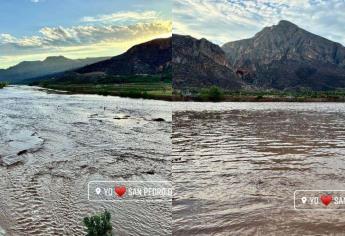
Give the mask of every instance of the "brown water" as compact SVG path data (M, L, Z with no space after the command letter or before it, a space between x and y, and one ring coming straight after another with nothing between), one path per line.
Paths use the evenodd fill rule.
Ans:
M171 201L155 203L141 202L88 202L87 185L89 181L103 180L112 181L122 180L129 181L169 181L171 177L171 162L169 157L171 153L171 104L167 102L87 95L66 95L51 93L28 87L8 87L0 91L0 235L85 235L82 221L83 217L108 209L111 213L115 235L171 235ZM167 122L155 122L151 119L162 117ZM129 114L129 119L114 119L114 117L124 117Z
M345 189L345 105L341 103L181 103L175 103L173 117L173 158L177 160L172 166L174 187L173 212L173 235L345 235L345 211L294 211L293 198L294 191L300 189Z

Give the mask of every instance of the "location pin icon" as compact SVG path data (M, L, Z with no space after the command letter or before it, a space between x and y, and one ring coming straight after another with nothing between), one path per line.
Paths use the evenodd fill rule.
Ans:
M101 193L101 189L100 188L96 188L96 190L95 190L97 195L99 195Z
M306 197L302 197L301 199L303 204L305 204L307 202L307 198Z

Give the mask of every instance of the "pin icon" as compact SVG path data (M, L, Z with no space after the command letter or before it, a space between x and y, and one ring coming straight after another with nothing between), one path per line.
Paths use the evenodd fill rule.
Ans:
M307 198L306 197L302 197L301 199L303 204L305 204L307 202Z
M101 193L101 189L100 188L96 188L96 190L95 190L97 195L99 195Z

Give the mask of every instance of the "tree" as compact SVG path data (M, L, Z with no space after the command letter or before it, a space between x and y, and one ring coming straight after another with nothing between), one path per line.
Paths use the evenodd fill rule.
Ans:
M216 86L213 86L209 89L208 94L209 100L214 101L218 101L222 100L223 94L221 90L221 89Z
M9 84L6 82L0 82L0 89L1 89L7 86Z
M111 219L111 215L106 209L104 213L103 213L88 217L85 217L83 221L85 226L87 227L87 236L112 236L112 230Z

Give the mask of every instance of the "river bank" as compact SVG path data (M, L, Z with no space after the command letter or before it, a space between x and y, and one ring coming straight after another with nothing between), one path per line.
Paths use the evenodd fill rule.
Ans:
M128 84L101 84L97 85L91 84L44 84L39 86L50 89L67 91L71 94L95 94L105 96L115 96L133 98L139 98L156 100L171 101L172 99L172 92L171 83L132 83Z
M265 96L229 96L225 95L220 98L215 100L208 98L201 98L197 97L185 96L173 95L171 98L172 101L198 102L308 102L306 103L315 102L345 102L345 97L314 97L316 98L308 97L294 97L288 96L284 97L280 96L269 96L271 95Z
M313 91L309 90L303 91L304 90L296 91L280 91L276 90L262 91L233 91L223 90L215 86L211 86L213 87L198 89L192 88L189 90L184 91L180 90L174 90L173 93L172 100L177 101L217 102L345 102L345 90L325 91Z

